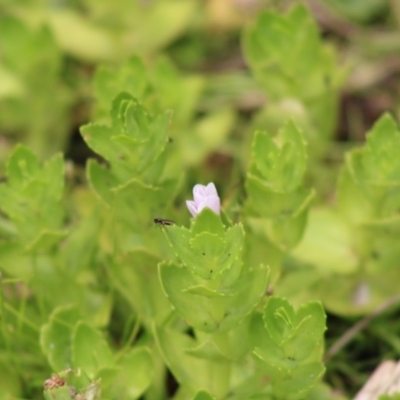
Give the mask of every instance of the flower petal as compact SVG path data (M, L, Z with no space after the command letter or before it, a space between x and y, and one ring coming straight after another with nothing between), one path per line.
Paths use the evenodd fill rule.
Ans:
M220 198L217 196L210 196L208 201L208 205L213 211L219 215L220 213Z
M207 196L206 191L206 187L205 186L200 184L196 184L193 189L193 197L195 202L201 201L203 198Z
M196 205L197 204L193 201L187 200L186 203L187 207L189 211L193 217L194 218L196 217L198 213Z
M206 191L207 196L218 196L218 194L215 186L214 183L210 182L205 188L205 193Z
M213 211L218 214L220 214L220 200L214 183L211 182L206 185L196 184L193 189L193 201L186 201L186 204L190 212L194 218L206 207L210 208Z

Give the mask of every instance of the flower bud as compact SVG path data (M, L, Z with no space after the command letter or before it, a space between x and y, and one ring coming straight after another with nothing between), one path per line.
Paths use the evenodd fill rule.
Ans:
M195 185L193 189L193 201L189 200L185 202L190 212L194 218L206 207L210 208L214 212L219 215L220 213L220 199L216 189L214 183L210 183L206 186L199 184Z

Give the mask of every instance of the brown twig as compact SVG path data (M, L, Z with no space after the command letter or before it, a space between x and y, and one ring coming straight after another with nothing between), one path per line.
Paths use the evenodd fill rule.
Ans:
M343 18L321 2L314 0L308 0L307 3L316 19L321 27L330 31L334 32L337 36L347 38L352 36L356 33L357 29L355 25Z
M324 358L324 362L328 361L331 358L350 342L356 334L366 327L372 320L386 311L390 308L397 303L400 303L400 294L397 294L381 304L374 310L370 314L363 318L341 336L326 352Z

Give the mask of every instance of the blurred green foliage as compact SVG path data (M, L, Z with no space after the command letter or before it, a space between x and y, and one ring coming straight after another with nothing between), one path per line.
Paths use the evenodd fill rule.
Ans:
M96 399L197 400L339 399L352 397L381 358L400 356L398 306L354 337L353 347L343 349L323 365L325 327L327 347L352 325L355 318L371 315L398 295L398 236L400 228L399 104L398 67L400 5L387 0L306 2L255 0L199 0L75 1L0 0L0 341L0 400L45 399L60 400ZM220 218L207 208L192 222L184 205L195 183L216 183L223 208ZM154 218L171 218L176 225L154 227Z

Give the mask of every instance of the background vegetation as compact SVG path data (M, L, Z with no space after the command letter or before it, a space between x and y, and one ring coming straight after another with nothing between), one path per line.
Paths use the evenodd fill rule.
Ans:
M196 183L216 183L224 211L233 222L243 222L246 232L243 260L255 266L263 263L271 268L269 292L286 298L296 307L310 300L321 300L327 314L325 374L315 398L351 398L382 359L398 359L400 351L399 294L400 171L399 148L400 34L400 3L395 0L328 0L324 1L212 0L70 1L0 0L0 262L1 292L0 317L0 399L42 399L43 381L64 369L67 355L77 364L86 364L89 380L100 377L104 383L111 382L107 398L113 398L129 379L139 383L121 398L191 398L177 388L179 379L164 368L154 340L154 326L165 324L171 312L157 277L157 263L175 257L161 231L153 229L153 218L166 217L188 227L190 217L184 203ZM129 142L109 142L104 138L127 126L138 132L158 133L165 127L168 157L149 172L148 148L144 148L131 159L123 158ZM343 346L336 346L340 337L363 317L375 316ZM94 342L104 358L92 365L82 353ZM121 110L129 102L137 127L127 118L120 121ZM288 152L272 147L271 136L290 144ZM163 159L166 149L153 146L150 150ZM271 149L264 166L263 161L265 147ZM131 172L143 182L130 182ZM115 375L116 367L127 375ZM269 165L278 166L272 174ZM269 185L259 186L263 178Z

